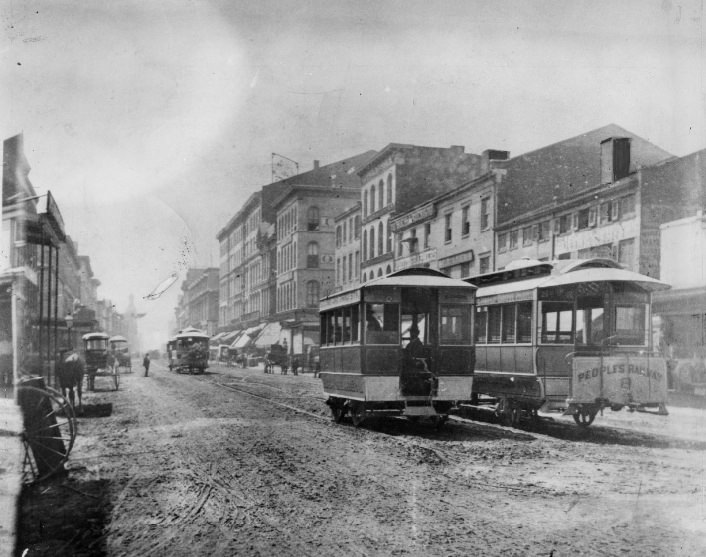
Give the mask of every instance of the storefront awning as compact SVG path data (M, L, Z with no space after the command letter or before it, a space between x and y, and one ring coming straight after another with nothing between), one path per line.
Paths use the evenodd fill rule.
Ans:
M252 343L253 339L257 337L258 333L264 328L264 323L250 328L242 332L231 344L230 348L240 349L245 347Z
M277 322L271 322L266 325L259 334L254 341L255 346L259 348L266 348L280 340L281 328L280 324Z

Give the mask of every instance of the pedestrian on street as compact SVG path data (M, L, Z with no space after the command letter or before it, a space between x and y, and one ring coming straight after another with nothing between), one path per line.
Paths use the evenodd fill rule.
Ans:
M143 365L145 369L145 371L144 376L147 377L148 375L150 364L150 358L148 353L146 353L144 358L143 361Z

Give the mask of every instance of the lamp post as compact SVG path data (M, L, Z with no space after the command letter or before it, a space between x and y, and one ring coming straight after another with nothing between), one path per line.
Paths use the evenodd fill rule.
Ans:
M69 349L71 350L73 349L72 342L72 337L71 333L73 325L74 318L72 314L70 313L65 316L65 320L67 328L68 334Z

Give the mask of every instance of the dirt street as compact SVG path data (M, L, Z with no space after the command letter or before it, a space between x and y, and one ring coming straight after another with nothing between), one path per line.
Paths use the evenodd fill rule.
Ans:
M476 419L451 419L439 432L430 425L387 418L355 429L350 423L333 424L318 381L310 375L264 375L261 369L212 368L203 376L176 375L155 360L146 379L139 370L124 376L119 392L111 391L108 379L96 380L97 392L86 395L86 413L79 421L79 435L65 475L26 490L21 501L21 531L16 555L329 555L333 556L366 555L554 555L703 555L706 551L706 503L704 497L706 438L700 425L705 412L674 408L668 417L608 413L586 431L561 417L536 431L512 429L496 424L483 411L468 415Z

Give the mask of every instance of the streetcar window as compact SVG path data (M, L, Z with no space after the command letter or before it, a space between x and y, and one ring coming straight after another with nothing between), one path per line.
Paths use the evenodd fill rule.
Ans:
M488 344L496 344L500 343L501 337L501 306L490 306L488 309L488 336L487 340Z
M377 304L373 303L366 306L366 343L371 344L398 344L399 340L399 304Z
M453 306L449 305L441 305L440 310L440 345L469 344L471 341L471 334L472 306L468 305Z
M351 342L359 342L359 307L356 305L351 307Z
M323 313L320 316L320 345L324 345L328 344L327 327L326 325L327 321L327 314Z
M640 346L647 345L647 311L646 305L641 304L639 305L616 305L615 310L615 332L617 344Z
M542 331L541 340L543 343L556 344L569 344L573 343L573 303L569 302L542 302L541 319Z
M532 319L532 302L522 302L517 304L517 343L532 343L532 333L531 329Z
M104 340L98 339L93 340L88 340L84 342L86 343L85 348L87 350L100 350L107 349L107 346Z
M351 322L350 307L345 307L347 308L343 308L342 321L342 340L345 344L345 342L350 342L351 338Z
M488 308L485 306L479 307L476 308L475 330L476 332L475 339L476 343L481 344L487 343L487 332L488 312Z
M401 326L402 348L406 347L408 343L411 339L410 334L410 330L415 324L419 332L418 337L426 345L429 341L427 334L428 333L426 325L428 316L425 314L413 313L415 314L407 314L403 313L400 320Z
M333 318L333 339L334 343L339 344L342 342L342 319L341 310L339 309L334 311Z
M576 343L585 345L600 344L603 342L605 335L603 298L599 296L592 296L590 297L579 297L577 302L576 323Z
M507 304L502 306L501 305L502 325L502 336L501 341L504 343L515 343L515 304Z

